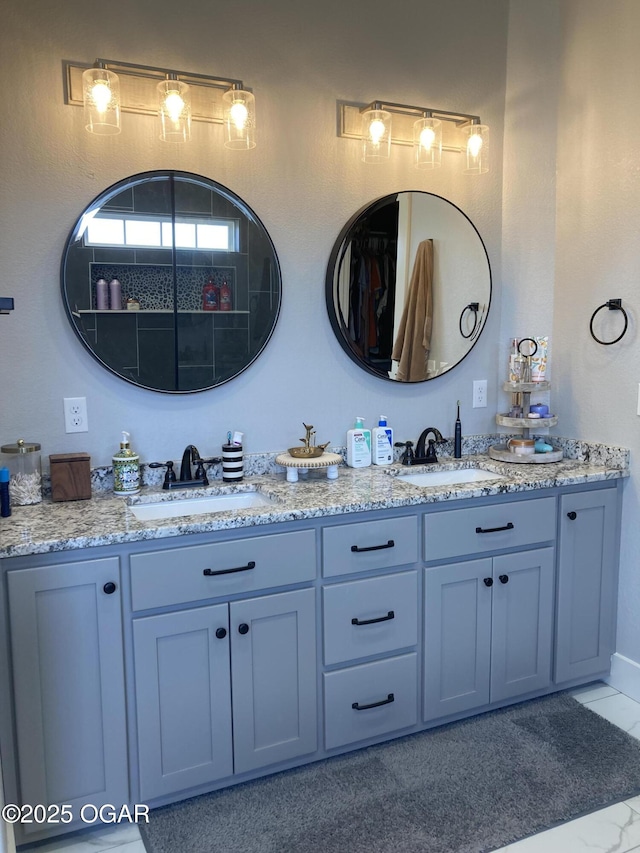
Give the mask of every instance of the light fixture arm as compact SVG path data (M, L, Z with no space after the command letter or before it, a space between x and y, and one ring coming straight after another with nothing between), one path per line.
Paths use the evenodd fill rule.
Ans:
M219 78L201 74L138 64L123 62L109 59L97 58L93 66L113 71L117 74L146 78L159 79L176 79L188 82L198 81L201 86L225 90L234 88L241 89L245 88L241 80L230 78Z
M429 118L434 118L454 123L459 127L469 124L481 124L480 116L460 113L418 106L382 101L374 101L360 108L360 114L370 110L384 110L393 113L404 115Z

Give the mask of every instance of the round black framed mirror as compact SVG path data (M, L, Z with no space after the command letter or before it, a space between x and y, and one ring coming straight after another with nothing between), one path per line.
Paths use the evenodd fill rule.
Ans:
M106 189L84 209L67 240L61 264L61 285L65 308L74 331L92 356L114 374L142 388L168 393L189 393L213 388L238 376L261 354L274 330L281 304L281 272L275 248L262 222L243 200L220 184L199 175L171 170L136 174Z
M476 343L485 325L490 307L492 287L490 262L482 239L470 219L456 206L442 197L427 192L411 191L385 196L364 207L350 219L340 233L329 259L326 280L326 301L330 322L339 343L354 362L371 374L391 381L422 382L445 374L465 358Z

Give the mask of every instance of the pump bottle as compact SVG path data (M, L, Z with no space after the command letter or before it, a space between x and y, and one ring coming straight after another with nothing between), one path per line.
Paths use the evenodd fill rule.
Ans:
M386 465L393 463L393 431L387 424L387 419L385 415L380 415L378 425L372 432L372 462L376 465Z
M129 432L123 431L120 445L120 449L112 458L114 481L114 494L119 495L128 495L135 494L139 491L140 479L139 456L130 448L129 441Z
M356 417L354 428L347 431L347 444L346 461L348 466L356 468L370 466L372 461L371 446L371 431L364 428L364 419L361 417Z

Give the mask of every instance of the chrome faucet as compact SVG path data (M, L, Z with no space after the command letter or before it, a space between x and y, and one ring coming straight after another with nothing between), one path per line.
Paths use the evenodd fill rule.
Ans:
M427 464L437 462L436 448L435 450L436 443L441 444L447 442L438 429L433 427L428 427L421 433L416 446L414 464ZM428 447L424 448L427 443L427 438L431 433L435 438L428 438Z

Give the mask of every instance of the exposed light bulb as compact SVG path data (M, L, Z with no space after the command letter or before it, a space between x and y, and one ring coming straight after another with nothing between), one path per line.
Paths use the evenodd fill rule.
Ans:
M430 150L433 143L436 135L434 130L430 127L426 127L421 131L419 140L420 142L420 146L425 149Z
M165 100L165 107L170 119L174 122L178 122L185 106L185 102L179 93L175 90L172 90L167 93Z
M483 145L483 140L481 134L473 133L469 138L467 144L468 150L472 157L477 158Z
M91 97L95 105L96 110L101 114L105 113L111 101L112 95L111 90L107 83L103 81L97 81L91 89Z
M385 132L385 126L383 121L379 119L373 119L369 126L369 135L373 144L375 145L379 145L381 140L384 136Z
M232 105L230 109L230 116L233 123L238 131L243 131L247 122L248 114L248 110L243 101L237 100Z

